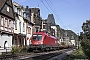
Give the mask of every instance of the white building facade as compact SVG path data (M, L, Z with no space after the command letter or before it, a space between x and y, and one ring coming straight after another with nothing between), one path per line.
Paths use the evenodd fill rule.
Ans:
M27 18L24 7L15 2L13 2L13 5L15 16L14 31L13 42L14 47L16 45L17 46L21 46L19 47L24 46L26 45L26 32L27 34L26 26Z

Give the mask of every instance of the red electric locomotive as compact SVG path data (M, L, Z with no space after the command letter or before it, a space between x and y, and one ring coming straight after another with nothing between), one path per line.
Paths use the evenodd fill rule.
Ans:
M46 32L36 32L32 35L31 40L30 38L32 45L31 43L30 48L35 49L39 49L43 50L50 49L54 49L58 48L58 41L56 37L50 35L45 33Z

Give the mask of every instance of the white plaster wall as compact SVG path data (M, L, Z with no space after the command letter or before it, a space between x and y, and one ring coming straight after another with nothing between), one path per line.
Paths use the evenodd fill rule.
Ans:
M22 34L26 34L26 21L25 23L23 17L19 16L19 18L21 22L21 32ZM23 31L23 22L25 25L25 31Z
M31 22L34 23L34 21L32 20L34 20L33 16L34 18L34 13L31 13Z
M51 28L55 29L55 35L57 38L57 27L55 26L51 26Z
M6 50L4 48L4 43L6 40L9 48L6 49L10 49L7 51L11 51L12 43L12 35L3 34L1 35L0 33L0 43L1 49L0 47L0 52L5 52Z
M14 33L18 34L19 32L20 34L20 29L21 27L21 34L26 34L26 23L23 18L24 17L19 16L19 19L21 20L17 20L17 30L15 30L15 23L14 26ZM25 25L25 30L23 32L23 22ZM20 27L20 22L21 22L21 26Z
M75 40L71 40L71 44L75 46Z
M32 25L28 24L30 25L27 26L31 28L31 34L28 34L28 29L27 32L27 38L29 38L27 41L27 45L31 44L30 37L31 39L32 33Z
M14 26L14 33L18 34L19 32L20 34L20 27L19 22L21 21L17 20L17 30L15 30L15 23Z

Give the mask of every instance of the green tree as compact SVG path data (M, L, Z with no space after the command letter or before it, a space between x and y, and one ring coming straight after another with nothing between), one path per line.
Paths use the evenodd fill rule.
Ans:
M83 23L82 26L83 33L80 34L81 44L83 50L88 57L90 57L90 20L85 20L87 21Z

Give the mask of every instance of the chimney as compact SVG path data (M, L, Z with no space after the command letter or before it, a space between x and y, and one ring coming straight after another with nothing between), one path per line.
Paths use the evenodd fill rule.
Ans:
M28 6L26 6L26 9L28 9Z

